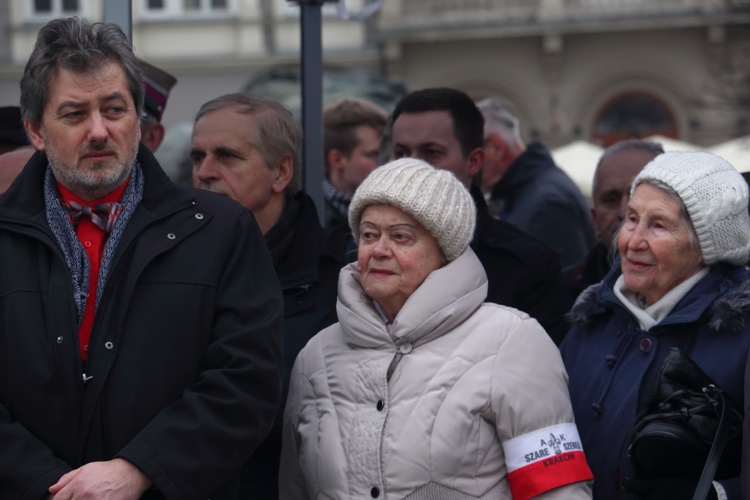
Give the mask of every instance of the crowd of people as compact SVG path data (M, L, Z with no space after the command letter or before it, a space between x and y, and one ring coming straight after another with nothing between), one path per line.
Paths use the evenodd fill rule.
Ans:
M324 110L325 154L319 165L301 165L302 131L291 112L272 98L240 93L217 96L197 110L191 140L192 188L173 183L153 155L165 135L160 121L176 78L136 57L125 35L114 25L69 18L52 20L41 29L21 80L20 108L0 108L10 126L0 129L0 404L0 499L328 499L373 498L420 500L593 499L742 499L750 492L750 418L745 418L747 443L723 449L723 467L696 475L674 467L651 470L629 453L637 426L670 353L678 349L745 415L750 397L750 226L748 184L724 159L706 152L665 152L659 144L631 138L608 147L600 158L593 181L592 207L539 141L523 142L518 119L497 99L475 100L456 88L426 88L409 93L389 113L364 99L344 98ZM325 215L301 187L304 168L324 168ZM699 444L711 458L712 438Z

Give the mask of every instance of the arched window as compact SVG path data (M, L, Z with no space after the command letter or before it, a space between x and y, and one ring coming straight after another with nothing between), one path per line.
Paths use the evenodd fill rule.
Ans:
M676 122L674 115L667 104L660 99L646 92L627 92L614 97L604 104L594 120L593 133L593 139L606 147L618 141L630 138L642 138L654 135L660 135L677 139L678 133Z

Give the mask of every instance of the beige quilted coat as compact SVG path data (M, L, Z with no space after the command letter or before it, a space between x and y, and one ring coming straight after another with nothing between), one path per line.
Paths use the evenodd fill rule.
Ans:
M406 302L389 329L361 288L355 262L344 268L340 275L338 313L340 322L317 334L300 353L295 363L284 418L284 432L280 479L280 495L283 500L314 499L504 500L513 498L509 485L505 445L520 435L536 439L534 432L561 424L575 429L567 387L567 377L557 349L537 322L521 311L485 302L488 281L480 263L470 248L456 260L431 274ZM537 498L568 500L591 498L589 482L579 481L547 491Z

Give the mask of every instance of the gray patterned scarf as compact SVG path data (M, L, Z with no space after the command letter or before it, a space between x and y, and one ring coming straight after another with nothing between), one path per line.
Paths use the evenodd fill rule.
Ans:
M335 188L325 177L322 182L323 192L324 197L330 204L339 216L345 220L348 218L348 208L353 196L342 192Z
M66 212L59 202L60 194L57 188L51 169L48 164L45 176L44 188L45 206L46 217L51 230L63 254L72 278L73 293L79 327L82 320L88 292L90 264L84 248L77 236ZM120 201L123 207L122 211L105 243L97 284L96 309L98 307L107 279L114 255L128 221L142 199L144 179L140 164L136 160L132 170L128 184Z

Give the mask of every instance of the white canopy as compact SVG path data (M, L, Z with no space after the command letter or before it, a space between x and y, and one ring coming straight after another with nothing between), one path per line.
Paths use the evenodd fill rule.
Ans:
M750 172L750 135L738 138L713 146L707 150L725 159L741 173Z
M706 149L697 145L660 135L654 135L644 138L643 140L660 143L665 151L695 151L704 150Z
M590 203L591 200L593 178L597 163L603 152L603 148L582 140L579 140L558 148L551 151L552 156L558 166L567 173L576 184Z
M605 149L583 140L578 140L550 151L552 156L558 166L569 175L587 199L591 202L593 178L597 163ZM643 139L660 143L665 151L692 151L707 150L725 159L741 173L750 172L750 135L725 142L709 148L704 148L690 143L659 135L655 135Z

